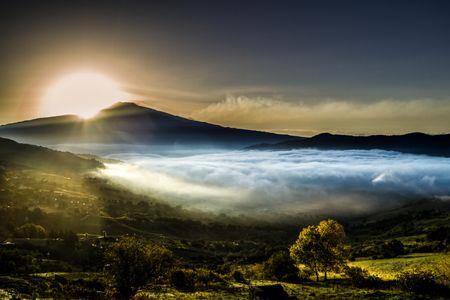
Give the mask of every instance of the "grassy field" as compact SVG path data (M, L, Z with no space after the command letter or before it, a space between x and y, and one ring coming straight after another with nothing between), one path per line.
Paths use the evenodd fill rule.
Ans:
M142 288L134 298L142 300L151 299L183 299L187 300L194 299L249 299L250 287L255 286L281 284L287 293L300 299L415 299L413 295L402 291L389 284L382 289L355 288L345 279L338 275L332 277L326 282L309 281L298 284L266 280L252 280L249 285L237 283L230 281L215 284L204 290L193 292L182 292L169 285L151 285ZM351 266L358 266L387 281L393 280L399 272L415 269L424 269L436 272L443 271L442 266L449 266L450 254L438 253L425 253L423 254L413 254L391 259L365 260L360 260L350 263ZM55 276L62 277L71 282L81 280L88 282L102 281L106 279L102 273L88 272L50 272L46 273L36 273L29 276L51 281ZM0 290L0 298L9 298L10 294L5 290Z
M313 281L297 284L263 280L252 280L251 285L260 285L281 284L289 295L298 297L300 299L415 299L413 295L401 291L397 289L373 290L375 289L356 288L340 280L341 275L336 274L327 282L313 282ZM444 271L443 268L448 267L450 260L450 254L440 253L422 253L406 255L396 258L371 260L373 259L361 260L349 263L350 266L357 266L367 270L371 274L376 275L387 281L395 279L398 274L402 272L416 269L433 271L439 274ZM144 290L139 293L140 299L244 299L248 299L249 291L249 286L240 284L235 284L224 290L214 290L190 293L178 291L170 287L166 287L150 290Z
M252 281L251 284L260 286L265 285L281 284L286 292L291 296L295 296L299 299L414 299L409 295L397 290L380 290L360 289L347 285L331 281L327 282L309 282L301 284L295 284L273 281L260 280L256 281ZM138 293L134 298L139 300L150 299L181 299L185 300L202 299L249 299L249 286L238 284L233 284L235 285L224 290L215 290L196 292L181 292L169 287L162 287L150 290L144 290Z
M440 253L421 253L417 254L411 254L396 258L371 260L373 259L359 260L349 263L350 266L357 266L367 270L370 274L379 276L384 280L393 280L401 271L409 271L414 269L423 270L427 270L439 273L446 262L450 262L450 254Z

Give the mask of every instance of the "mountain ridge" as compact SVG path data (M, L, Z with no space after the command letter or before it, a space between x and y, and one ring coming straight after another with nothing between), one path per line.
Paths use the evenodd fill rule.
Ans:
M401 153L421 154L450 157L450 134L431 135L419 132L414 132L400 135L379 135L357 136L344 135L327 133L322 133L309 138L287 141L271 144L267 143L261 144L256 144L246 148L248 150L287 150L313 148L324 150L371 150L376 149L403 152Z

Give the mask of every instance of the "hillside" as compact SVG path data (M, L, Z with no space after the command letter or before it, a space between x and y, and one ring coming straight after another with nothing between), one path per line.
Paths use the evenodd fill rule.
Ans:
M94 159L85 159L71 153L52 150L44 147L26 144L21 144L9 139L0 138L0 166L17 167L43 170L44 171L69 172L81 172L91 170L102 166L101 163Z
M366 150L377 149L402 152L404 153L433 155L438 156L450 156L450 134L440 135L430 135L422 133L413 133L402 135L394 135L390 136L384 135L360 136L336 135L327 133L323 133L310 138L306 138L281 142L273 144L259 144L246 148L250 150L287 150L307 148L313 148L327 150L346 150L359 149Z
M25 142L43 145L79 143L114 144L166 145L196 145L211 146L244 147L257 143L274 143L284 141L292 138L291 136L255 131L231 128L196 121L176 116L132 103L125 103L121 102L99 112L94 118L85 120L73 115L58 116L31 120L0 126L0 136L6 137Z

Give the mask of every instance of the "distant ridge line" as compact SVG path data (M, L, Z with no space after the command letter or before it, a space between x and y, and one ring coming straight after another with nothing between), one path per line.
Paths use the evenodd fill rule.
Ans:
M309 138L305 138L277 143L268 143L258 144L245 148L248 150L287 150L311 148L326 150L369 150L376 149L403 152L401 153L421 154L450 157L450 134L443 134L433 135L417 132L398 135L376 135L360 136L342 135L327 133L322 133Z

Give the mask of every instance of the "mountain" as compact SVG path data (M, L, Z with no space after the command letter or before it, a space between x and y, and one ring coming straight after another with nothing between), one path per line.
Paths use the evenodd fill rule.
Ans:
M87 143L104 144L129 144L152 145L200 145L243 147L258 143L275 143L294 138L290 136L257 131L229 128L183 118L132 103L120 102L99 112L94 118L85 120L73 115L67 115L36 119L0 126L0 136L10 138L24 142L43 145Z
M245 149L256 150L286 150L306 148L312 148L328 150L339 150L362 149L366 150L375 149L388 150L414 154L425 154L429 155L450 157L450 134L436 135L430 135L422 133L411 133L403 135L393 135L389 136L383 135L359 136L337 135L328 133L324 133L308 138L304 138L296 140L291 140L273 144L259 144L251 146Z
M18 143L8 139L0 138L0 167L12 167L32 169L36 169L46 171L55 171L59 173L83 172L95 169L103 166L101 163L94 159L86 159L71 153L58 151L39 146Z

